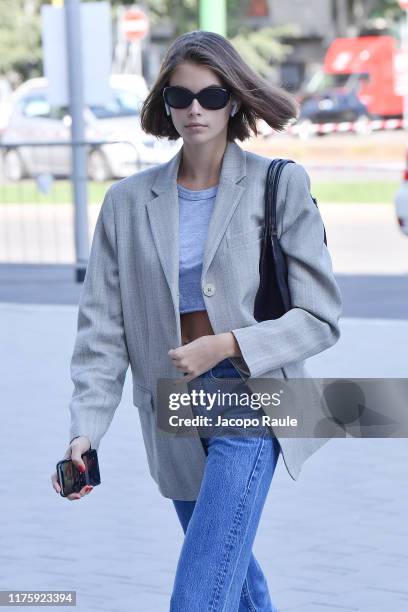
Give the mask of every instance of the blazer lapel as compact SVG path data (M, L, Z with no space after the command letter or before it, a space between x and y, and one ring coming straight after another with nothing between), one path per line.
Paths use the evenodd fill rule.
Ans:
M162 166L157 174L151 189L156 196L146 202L146 206L155 246L171 293L176 317L179 323L179 208L177 186L177 176L183 148L181 147L174 157ZM212 215L210 221L203 259L202 283L235 209L239 202L244 190L243 186L237 184L240 179L246 175L246 162L245 151L234 142L228 142L223 158L220 178Z

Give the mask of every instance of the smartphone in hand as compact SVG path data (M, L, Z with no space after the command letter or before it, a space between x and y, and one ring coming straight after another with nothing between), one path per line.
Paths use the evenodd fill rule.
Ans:
M81 472L76 466L71 459L67 459L59 461L56 466L57 477L61 488L60 495L65 497L72 493L78 493L84 486L88 485L95 486L101 483L98 460L96 449L90 449L80 456L84 462L86 468L85 472Z

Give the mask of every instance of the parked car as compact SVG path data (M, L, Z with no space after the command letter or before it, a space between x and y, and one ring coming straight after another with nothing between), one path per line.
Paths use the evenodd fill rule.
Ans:
M350 83L344 86L339 78L326 77L322 83L331 84L313 93L305 93L300 99L300 113L298 121L298 129L302 129L306 130L306 127L315 124L337 123L344 122L356 122L356 127L363 133L368 133L370 130L370 116L365 106L359 99L356 86L350 87Z
M333 40L326 51L323 65L321 70L314 71L312 78L305 84L299 98L301 106L301 121L305 124L350 121L357 121L361 126L362 131L367 132L370 119L402 118L403 109L403 97L396 89L397 65L403 65L403 52L398 49L398 41L392 36L387 35L347 37Z
M4 77L0 77L0 139L2 138L2 134L9 121L10 110L10 98L12 94L12 89L10 84L8 80Z
M395 207L397 220L400 228L403 233L408 236L408 149L407 147L406 160L406 165L403 177L402 183L396 195L395 202Z
M110 79L111 101L102 105L92 105L84 108L85 140L96 143L118 141L114 144L88 145L88 175L91 180L100 181L124 177L151 165L167 161L175 154L182 144L181 138L176 141L160 140L143 132L140 123L140 109L148 89L131 75L112 75ZM70 176L71 168L71 147L66 145L37 146L33 143L62 142L70 140L71 119L68 108L52 106L48 101L46 77L27 80L12 94L12 109L8 123L3 132L2 143L9 146L2 148L3 174L6 179L15 181L45 173L60 177ZM21 142L34 144L19 146Z

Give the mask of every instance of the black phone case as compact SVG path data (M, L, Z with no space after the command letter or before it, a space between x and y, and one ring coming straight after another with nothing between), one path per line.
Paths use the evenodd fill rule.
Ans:
M60 470L63 465L73 461L70 459L65 459L58 462L56 466L58 481L61 487L60 495L64 497L72 493L80 491L87 484L94 486L101 484L98 459L97 453L96 449L90 449L82 454L81 457L85 463L86 469L84 473L79 471L73 463L72 469L75 471L75 478L77 482L75 489L66 494L62 491L61 474Z

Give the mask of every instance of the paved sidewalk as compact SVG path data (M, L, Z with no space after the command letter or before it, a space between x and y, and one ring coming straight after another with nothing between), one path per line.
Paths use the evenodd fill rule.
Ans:
M113 422L100 447L101 485L80 502L69 502L54 493L49 476L66 448L69 423L68 404L72 388L68 370L75 334L76 306L0 304L2 429L1 436L0 487L3 519L0 529L0 589L73 590L77 591L77 609L83 612L167 612L172 583L183 535L170 499L162 498L149 474L136 409L132 404L129 370L123 397ZM306 462L299 482L291 480L280 458L253 549L266 574L272 595L281 612L382 611L403 612L408 609L408 533L407 444L405 439L346 439L332 440ZM333 347L308 361L308 368L315 376L406 377L407 371L408 320L342 319L342 339Z
M408 239L399 229L393 202L372 204L319 202L319 209L326 228L327 236L327 243L332 259L335 274L384 275L408 275ZM10 204L6 206L0 206L0 261L5 263L36 262L44 264L50 262L62 266L75 263L73 213L72 204L47 205L26 203L22 204ZM88 205L89 231L89 243L91 244L95 226L101 203Z

